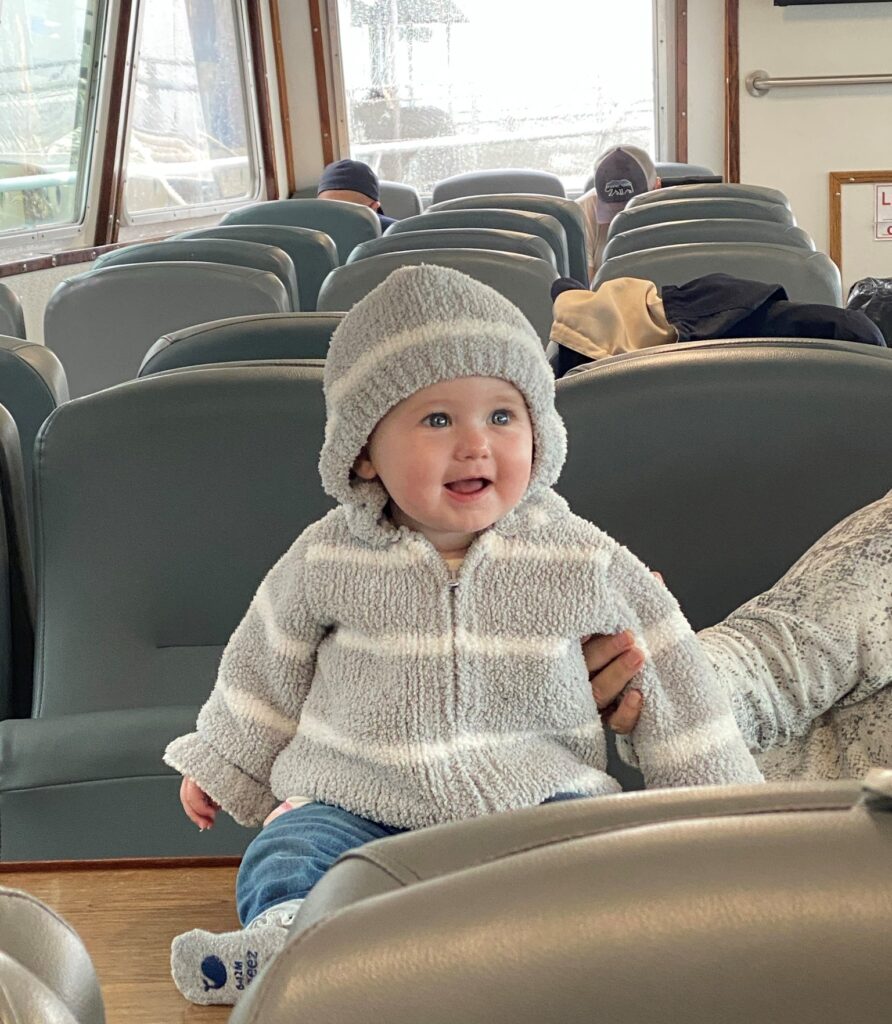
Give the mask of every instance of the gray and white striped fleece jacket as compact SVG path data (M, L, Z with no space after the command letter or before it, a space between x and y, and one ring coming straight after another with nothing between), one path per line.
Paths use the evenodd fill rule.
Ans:
M605 772L605 739L581 652L580 637L632 628L649 655L639 681L646 700L633 743L648 786L760 781L761 777L736 725L728 698L673 597L626 548L571 511L551 490L537 493L476 539L454 581L438 553L422 535L382 520L355 533L355 518L339 507L308 528L266 577L223 655L217 684L199 716L196 732L176 740L166 750L165 761L190 777L241 824L257 824L284 797L301 794L395 826L413 828L535 804L560 791L606 795L619 787Z

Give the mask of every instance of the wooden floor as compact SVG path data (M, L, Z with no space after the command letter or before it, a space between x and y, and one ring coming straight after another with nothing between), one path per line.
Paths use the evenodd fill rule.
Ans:
M228 1019L231 1007L202 1007L187 1003L172 984L169 969L170 942L176 934L197 927L221 931L239 927L234 904L234 886L238 860L231 858L197 860L76 862L43 864L0 865L0 885L24 890L36 896L63 916L81 936L97 970L105 1003L107 1024L217 1024Z

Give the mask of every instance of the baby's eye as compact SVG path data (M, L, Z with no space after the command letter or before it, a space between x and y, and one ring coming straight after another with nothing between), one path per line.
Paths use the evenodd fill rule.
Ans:
M440 428L448 426L450 422L449 415L441 412L434 412L425 417L424 422L433 427Z
M510 412L507 410L501 409L493 412L491 416L491 422L495 425L508 425L511 421L512 417Z

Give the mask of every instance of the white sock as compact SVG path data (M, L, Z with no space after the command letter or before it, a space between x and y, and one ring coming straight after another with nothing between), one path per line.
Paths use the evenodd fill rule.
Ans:
M257 917L244 929L223 933L214 933L199 929L192 930L174 938L171 948L171 973L178 990L191 1002L204 1005L233 1005L262 968L281 950L287 939L289 928L303 900L297 899L277 904Z

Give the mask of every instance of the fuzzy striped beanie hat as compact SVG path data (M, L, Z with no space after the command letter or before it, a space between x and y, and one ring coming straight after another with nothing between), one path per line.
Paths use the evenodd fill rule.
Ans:
M340 502L381 510L387 497L379 481L362 481L352 477L352 467L378 422L394 406L417 391L442 381L469 376L493 377L508 380L523 394L531 417L534 442L534 458L529 492L553 486L559 476L566 454L566 432L554 405L554 378L538 335L519 309L492 288L454 269L430 265L400 267L353 307L333 334L324 370L324 387L327 415L325 438L320 457L320 471L325 491Z

